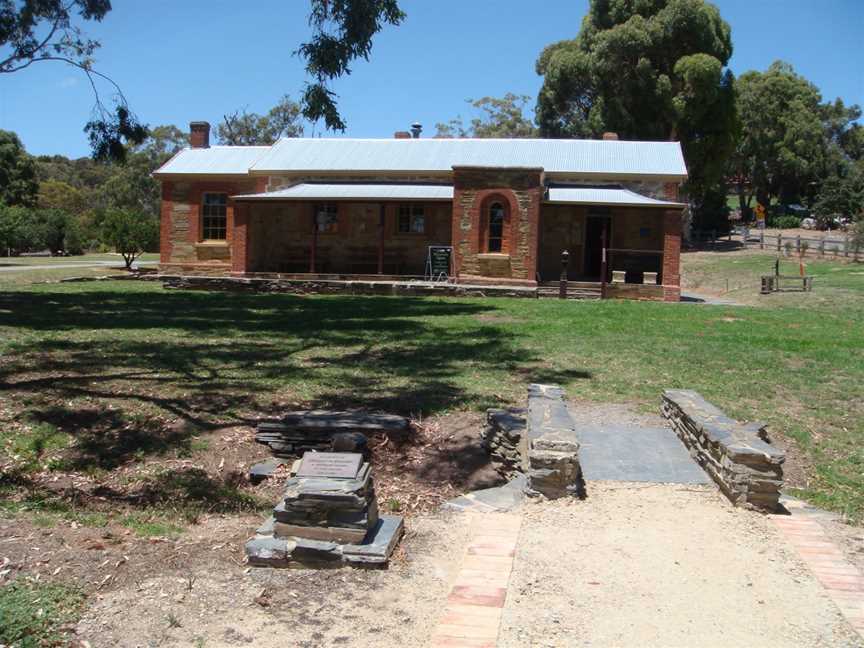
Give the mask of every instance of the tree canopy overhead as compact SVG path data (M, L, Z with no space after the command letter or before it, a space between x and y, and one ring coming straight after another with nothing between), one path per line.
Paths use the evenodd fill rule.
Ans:
M301 121L301 108L299 104L291 100L286 94L266 115L246 112L246 110L238 110L224 116L223 120L217 127L217 136L220 143L227 145L269 145L274 143L282 137L302 137L304 130Z
M306 61L306 71L314 80L306 86L301 102L304 117L313 123L323 119L327 128L334 131L345 131L346 125L336 106L336 94L328 88L330 82L351 72L350 63L360 58L368 60L372 47L372 39L386 24L399 25L405 17L396 0L311 0L309 23L313 30L311 41L301 44L296 52Z
M436 124L436 136L441 137L511 138L526 138L537 137L537 129L531 120L523 114L530 99L527 95L518 95L508 92L502 98L486 97L476 100L466 100L472 107L481 111L483 116L472 118L467 128L460 116L445 123Z
M111 78L95 70L93 56L100 44L86 36L78 23L86 21L101 21L111 9L110 0L0 0L0 75L19 72L38 62L62 62L79 69L87 76L95 97L93 113L84 128L90 142L94 157L98 159L121 161L125 159L126 144L138 144L146 138L147 130L132 113L120 88ZM106 105L99 90L99 82L106 82L112 89L112 104Z
M721 179L725 162L734 147L735 130L734 79L726 66L732 54L731 30L714 5L702 0L593 0L576 38L550 45L541 53L535 68L545 78L537 100L537 122L544 137L598 137L605 131L617 132L622 139L645 140L681 140L690 173L688 191L697 208L705 193Z

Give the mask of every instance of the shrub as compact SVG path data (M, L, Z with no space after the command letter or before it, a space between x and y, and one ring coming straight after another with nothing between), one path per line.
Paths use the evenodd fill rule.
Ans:
M778 215L771 218L769 218L767 224L770 227L782 229L800 228L801 220L799 217L792 215Z

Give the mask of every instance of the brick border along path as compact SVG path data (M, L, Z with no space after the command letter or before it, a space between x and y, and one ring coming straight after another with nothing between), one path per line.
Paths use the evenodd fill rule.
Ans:
M433 633L431 644L432 648L495 648L518 538L523 516L516 514L490 514L464 513L472 516L469 546L462 560L462 564L451 590L442 616Z
M858 569L844 557L843 553L826 535L820 523L804 515L772 515L771 517L783 536L794 546L797 552L811 570L850 624L860 635L864 636L864 579Z

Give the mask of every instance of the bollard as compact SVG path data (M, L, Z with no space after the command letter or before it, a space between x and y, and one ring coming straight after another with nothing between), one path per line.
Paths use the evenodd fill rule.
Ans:
M765 245L764 244L764 230L760 230L760 249L764 250Z

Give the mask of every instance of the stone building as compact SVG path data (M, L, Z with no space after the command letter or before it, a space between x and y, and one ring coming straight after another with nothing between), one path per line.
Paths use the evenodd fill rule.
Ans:
M418 278L429 275L430 247L444 249L449 259L449 277L459 283L532 286L560 279L562 251L569 252L568 279L606 284L616 274L605 295L678 301L680 291L679 264L683 204L677 201L679 185L688 176L679 143L620 141L611 133L598 140L490 139L430 139L399 132L394 139L288 138L269 146L209 146L209 123L191 123L191 147L181 151L153 174L162 182L161 267L164 273L213 275L347 278L365 275Z

